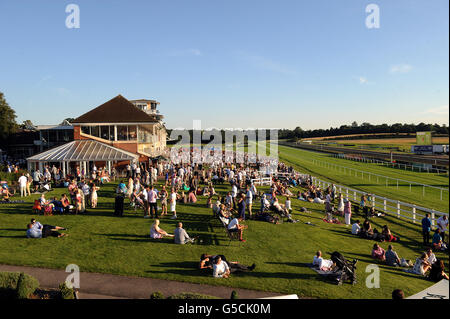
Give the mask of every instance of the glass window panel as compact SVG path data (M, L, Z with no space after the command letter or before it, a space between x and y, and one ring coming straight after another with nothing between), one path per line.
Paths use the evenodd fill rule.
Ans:
M82 133L90 135L90 127L88 126L81 126L81 131Z
M128 136L127 130L127 126L117 126L117 140L120 141L126 141Z
M131 125L129 126L128 127L128 140L136 140L137 138L137 129L136 125Z
M108 140L110 139L109 126L101 126L100 129L101 136L99 136L103 139Z
M114 139L114 126L109 126L109 132L110 140L113 141Z
M96 137L100 137L100 127L98 126L92 126L91 129L91 135Z

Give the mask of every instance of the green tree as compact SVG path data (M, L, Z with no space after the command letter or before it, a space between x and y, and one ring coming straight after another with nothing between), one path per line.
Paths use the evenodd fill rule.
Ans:
M15 111L9 106L2 92L0 92L0 140L5 139L10 135L10 134L15 132L17 128L16 117Z

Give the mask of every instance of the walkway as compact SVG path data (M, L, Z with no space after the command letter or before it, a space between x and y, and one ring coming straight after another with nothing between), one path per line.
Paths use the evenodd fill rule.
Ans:
M148 299L153 292L159 291L167 297L174 294L185 292L192 292L214 296L225 299L229 299L233 289L237 292L240 299L251 299L278 296L281 294L219 286L215 286L157 279L149 278L123 276L107 274L80 272L80 281L79 298L82 299ZM0 271L19 272L23 272L35 277L39 282L41 288L58 288L60 283L63 283L68 275L64 270L21 266L0 265Z

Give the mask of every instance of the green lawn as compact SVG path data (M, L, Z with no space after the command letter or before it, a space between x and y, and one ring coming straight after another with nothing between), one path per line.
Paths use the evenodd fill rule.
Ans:
M360 239L350 234L349 229L343 225L328 224L322 221L322 206L293 200L294 217L302 221L294 224L288 223L277 225L256 221L247 221L249 228L244 235L248 242L229 242L221 226L211 215L211 210L205 207L205 197L195 204L178 205L178 220L182 221L189 235L201 235L204 243L193 245L175 245L169 240L154 241L149 239L149 231L152 221L129 209L122 218L112 216L114 184L102 186L99 195L99 207L83 215L38 216L39 222L68 227L68 238L25 239L25 227L31 217L37 217L31 212L32 202L38 195L31 196L22 204L0 204L0 263L65 269L68 264L75 263L84 271L148 277L270 291L316 298L389 298L393 289L400 288L408 295L416 293L431 285L426 279L381 265L380 289L365 287L366 266L374 262L370 256L373 241ZM305 264L311 262L314 254L319 248L327 258L336 249L349 259L358 258L358 282L354 287L349 284L337 286L325 281ZM402 241L395 246L400 256L413 260L423 251L419 226L394 218L374 219L374 226L379 229L385 224L389 224L394 233L401 237ZM237 260L246 264L256 263L257 267L254 272L234 275L229 279L213 279L210 272L196 270L201 253L224 254L230 260ZM164 217L161 221L161 228L173 233L176 221ZM59 196L66 189L56 189L46 197ZM298 213L301 206L307 207L312 213ZM221 186L216 191L225 192L229 187ZM448 256L438 252L437 256L448 260ZM313 222L316 226L306 225L306 221ZM387 248L387 243L382 243L382 247Z
M426 188L424 197L423 195L423 187L412 184L411 189L409 183L399 182L398 189L396 181L392 180L388 180L388 187L386 187L386 179L381 177L377 178L373 175L369 179L369 175L358 173L355 177L355 172L347 169L344 171L343 166L380 175L429 185L448 189L449 185L448 177L431 173L406 171L393 168L385 167L375 164L357 162L333 157L328 154L315 152L284 146L279 145L279 157L281 161L288 163L300 172L307 173L319 178L342 185L368 192L391 199L398 200L449 213L449 191L443 191L441 201L441 193L438 189ZM327 167L326 163L338 164L341 168ZM322 163L313 162L313 160L319 161Z

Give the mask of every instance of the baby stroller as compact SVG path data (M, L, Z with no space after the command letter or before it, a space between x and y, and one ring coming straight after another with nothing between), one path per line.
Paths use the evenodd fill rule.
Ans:
M52 191L51 186L52 185L48 182L44 181L43 182L39 182L39 184L37 192L39 193L43 193Z
M341 253L335 251L331 255L331 259L335 265L334 269L334 273L331 275L333 280L336 284L340 285L344 282L348 281L352 283L352 284L356 284L356 266L357 260L353 260L352 262L347 261Z
M130 207L134 208L135 213L138 209L143 209L141 210L145 211L145 208L144 203L142 199L137 197L136 195L132 194L132 195L130 199Z

